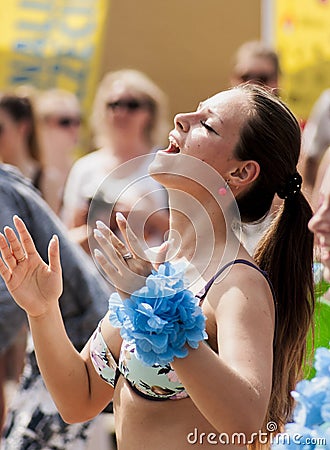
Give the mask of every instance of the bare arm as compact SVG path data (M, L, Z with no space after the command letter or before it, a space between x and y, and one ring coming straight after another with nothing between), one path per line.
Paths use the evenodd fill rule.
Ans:
M99 413L109 402L112 397L113 389L100 379L93 367L89 358L88 345L79 355L67 336L62 319L58 300L62 291L62 280L58 240L56 236L51 239L48 252L49 260L49 266L42 260L36 250L33 242L23 222L17 217L13 219L21 240L18 240L13 230L5 227L5 237L0 233L0 246L2 258L0 262L0 271L9 291L17 303L26 311L31 329L39 367L46 384L64 420L71 422L79 422L87 420ZM114 330L114 336L118 336L118 331Z
M86 421L94 417L103 410L106 405L111 401L113 394L113 388L102 380L96 372L91 362L89 354L89 341L81 353L77 352L68 338L63 323L59 307L55 306L52 310L48 311L47 316L29 317L29 322L32 334L39 367L46 385L63 419L69 423L73 423ZM112 342L111 337L108 341Z
M191 349L187 358L175 360L172 365L198 409L217 430L229 433L242 432L248 437L262 427L269 400L272 380L272 344L274 325L274 312L270 291L265 280L258 274L248 275L253 269L239 267L234 269L220 285L214 286L208 295L206 307L212 309L216 322L219 355L203 342L196 351ZM244 290L237 287L237 279Z

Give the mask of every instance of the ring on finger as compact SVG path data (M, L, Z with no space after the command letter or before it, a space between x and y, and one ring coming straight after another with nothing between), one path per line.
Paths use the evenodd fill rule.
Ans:
M17 259L16 260L17 263L21 263L22 262L26 259L26 255L24 254L21 258Z
M127 253L122 256L125 261L126 261L133 258L133 257L132 253L129 252Z

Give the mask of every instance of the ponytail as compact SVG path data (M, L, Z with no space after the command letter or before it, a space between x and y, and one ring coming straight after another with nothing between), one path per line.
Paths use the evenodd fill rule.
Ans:
M302 377L302 366L306 356L306 335L311 325L314 308L314 296L312 270L313 258L313 235L308 229L308 222L312 216L312 211L304 196L299 191L298 195L286 199L270 228L259 244L255 254L255 260L262 269L267 271L273 285L276 298L276 326L274 343L273 387L266 422L273 421L277 424L279 429L291 418L293 407L293 399L290 393L295 388L297 381Z

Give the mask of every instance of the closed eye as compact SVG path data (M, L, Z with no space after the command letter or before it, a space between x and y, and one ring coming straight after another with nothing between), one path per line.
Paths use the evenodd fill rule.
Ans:
M206 121L201 120L200 122L202 126L206 128L208 130L218 135L219 135L212 127L205 122Z

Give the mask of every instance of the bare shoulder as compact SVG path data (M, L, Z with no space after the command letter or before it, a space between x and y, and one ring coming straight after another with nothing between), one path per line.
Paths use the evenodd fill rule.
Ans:
M264 275L254 268L243 264L235 264L222 280L214 283L207 296L203 309L207 318L207 330L212 348L217 349L219 353L230 364L242 373L249 373L254 380L262 380L265 373L269 377L271 372L272 350L275 326L275 305L271 289L267 280Z
M215 281L207 296L207 304L212 310L215 317L224 317L233 316L248 319L255 323L263 317L269 323L274 323L275 311L275 300L269 283L265 276L255 268L245 264L233 264L223 277Z

